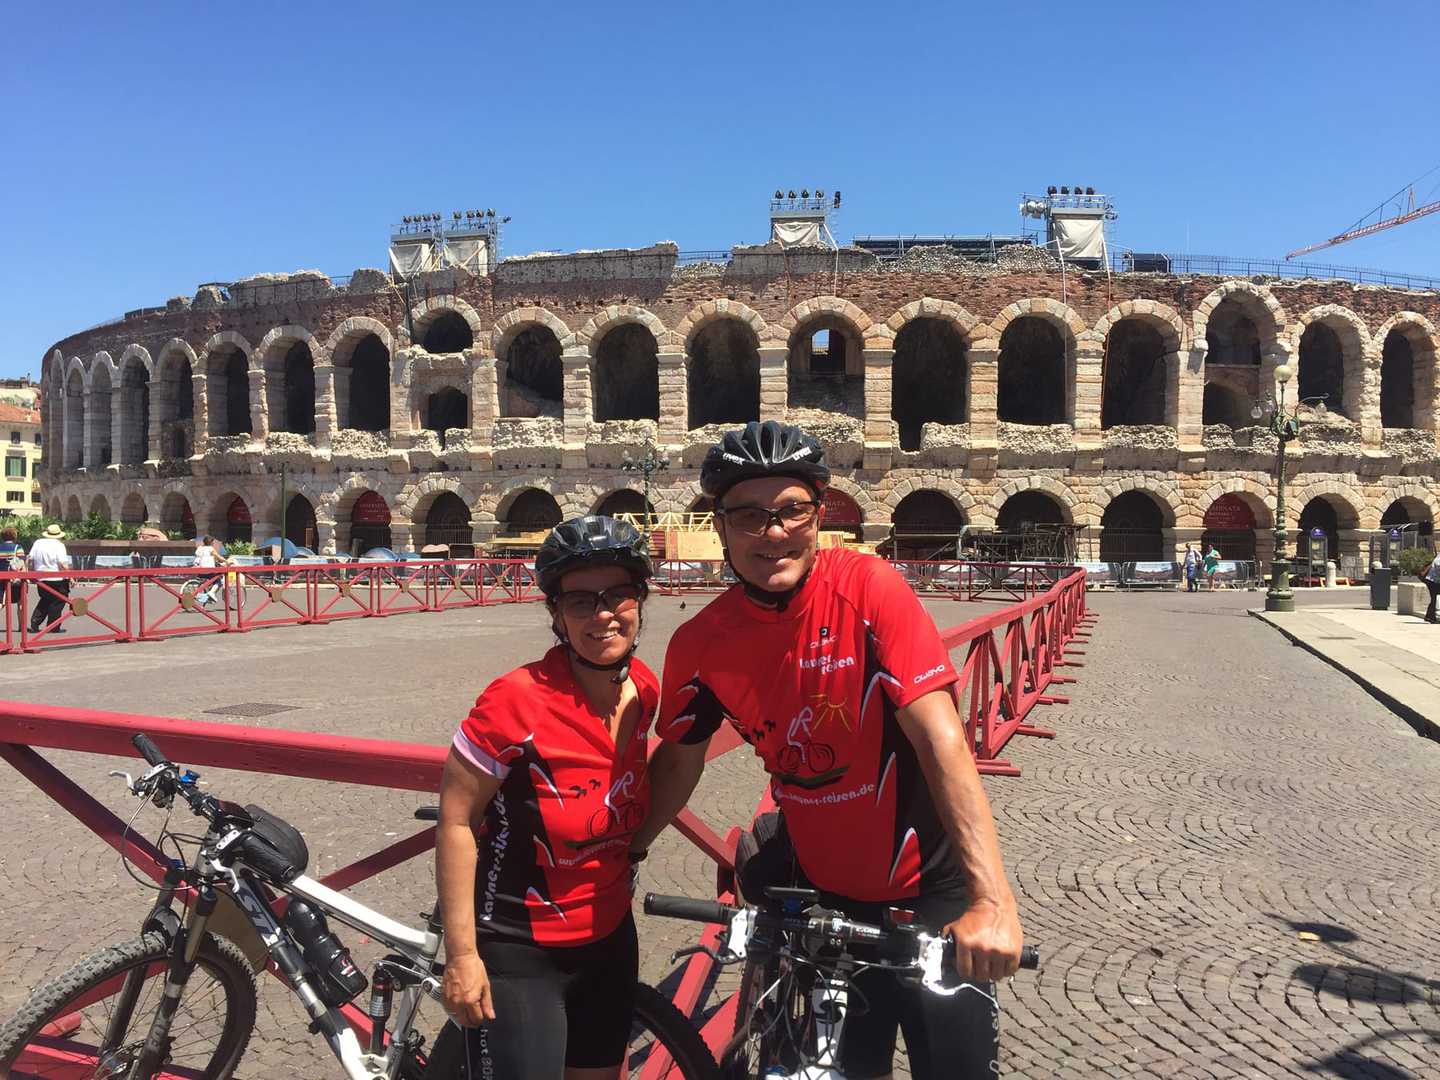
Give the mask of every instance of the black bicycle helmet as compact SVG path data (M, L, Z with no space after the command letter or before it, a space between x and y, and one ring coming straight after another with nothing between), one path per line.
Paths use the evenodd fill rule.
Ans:
M566 572L583 566L618 565L627 568L639 583L647 581L653 574L647 539L632 525L607 516L587 515L568 520L556 526L545 539L536 558L536 573L542 593L552 598L558 593L560 581Z
M830 475L823 449L817 440L798 427L773 421L757 422L751 421L744 428L726 432L720 442L710 448L702 465L700 478L703 493L717 500L734 485L748 480L767 477L789 477L805 483L819 494L828 486Z

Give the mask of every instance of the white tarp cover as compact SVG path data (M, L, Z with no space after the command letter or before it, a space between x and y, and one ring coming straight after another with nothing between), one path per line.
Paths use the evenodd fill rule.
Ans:
M450 264L462 267L476 274L483 275L488 272L488 245L483 237L451 237L446 240L446 254Z
M792 220L772 219L772 242L777 242L785 246L822 246L820 220Z
M405 277L431 269L431 256L432 248L429 240L419 240L412 243L392 244L390 251L390 261L393 272Z
M1103 218L1097 215L1066 216L1052 212L1051 223L1053 238L1057 241L1061 256L1065 259L1103 259L1105 252L1103 225Z

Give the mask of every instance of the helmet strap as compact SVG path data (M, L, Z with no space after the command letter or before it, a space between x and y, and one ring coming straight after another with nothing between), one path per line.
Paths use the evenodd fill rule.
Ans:
M592 670L601 671L614 671L610 682L618 685L624 683L629 675L632 659L639 645L640 635L638 631L632 645L622 657L609 663L598 663L591 661L582 655L569 640L562 629L563 623L557 618L553 627L555 633L560 642L565 646L571 658L580 665ZM643 614L640 628L643 629Z
M772 608L778 612L783 613L793 599L804 587L807 582L814 565L813 560L811 565L794 585L787 589L778 591L766 590L752 583L741 574L732 560L727 546L722 549L726 563L739 581L747 597L761 606Z

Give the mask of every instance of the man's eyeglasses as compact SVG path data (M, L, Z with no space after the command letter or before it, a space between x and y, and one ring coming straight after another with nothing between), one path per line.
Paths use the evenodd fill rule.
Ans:
M779 524L786 532L809 525L815 518L819 509L819 503L812 501L798 501L776 508L769 508L757 506L740 506L715 510L726 522L744 534L757 536L762 535L774 524Z
M600 609L617 614L632 610L644 596L645 590L637 584L622 584L601 591L575 590L560 593L556 600L557 607L564 615L578 619L592 618Z

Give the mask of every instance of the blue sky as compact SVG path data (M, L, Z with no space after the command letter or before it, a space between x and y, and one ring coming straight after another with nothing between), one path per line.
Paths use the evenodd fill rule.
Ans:
M1440 163L1434 106L1440 75L1422 13L1375 5L1310 3L826 4L317 4L16 5L0 48L0 217L7 243L0 278L0 375L37 374L46 347L63 336L132 308L255 272L316 268L337 274L384 263L388 224L406 213L492 206L514 218L504 237L506 252L677 242L686 250L765 240L766 196L778 186L843 190L837 237L884 232L1015 232L1019 193L1053 183L1090 184L1113 195L1120 215L1112 245L1269 257L1340 231L1394 190ZM1440 215L1312 258L1440 276ZM1415 192L1440 198L1440 171Z

